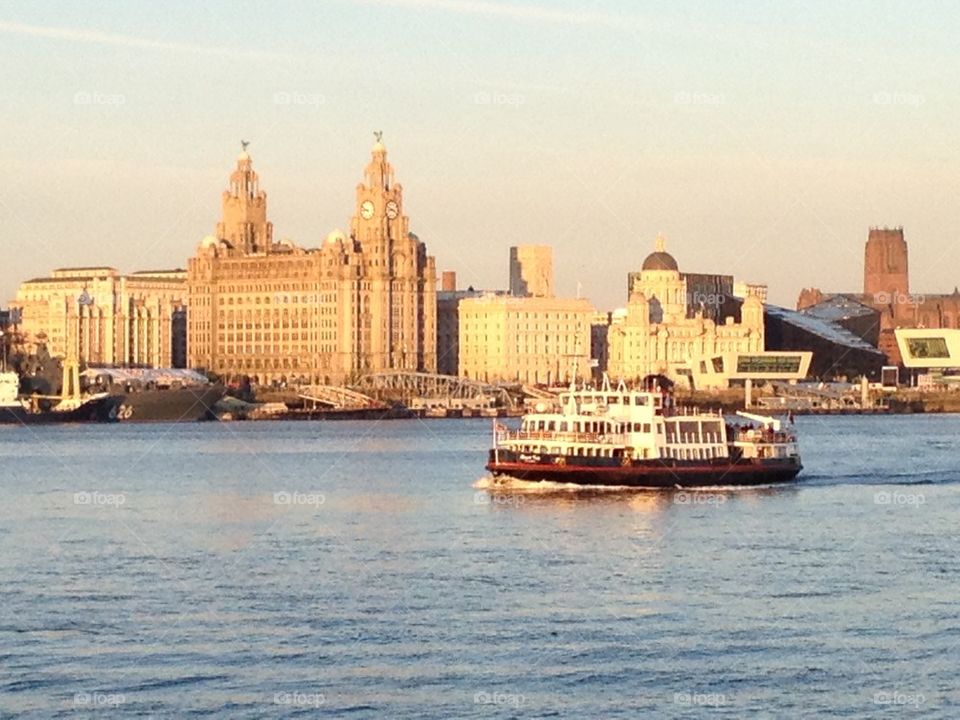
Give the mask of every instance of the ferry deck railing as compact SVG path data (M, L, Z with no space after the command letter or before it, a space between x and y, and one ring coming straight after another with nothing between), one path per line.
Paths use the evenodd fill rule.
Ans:
M528 431L520 430L514 431L502 430L497 432L497 442L518 441L527 441L573 443L605 444L614 445L622 442L622 434L605 434L581 432L547 431Z

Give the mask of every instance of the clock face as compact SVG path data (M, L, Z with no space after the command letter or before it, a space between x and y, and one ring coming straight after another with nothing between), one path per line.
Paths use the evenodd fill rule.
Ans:
M399 207L396 201L390 200L386 205L385 211L388 218L392 219L396 218L399 214Z
M374 205L372 201L366 200L361 204L360 208L360 212L361 216L365 219L371 219L374 213Z

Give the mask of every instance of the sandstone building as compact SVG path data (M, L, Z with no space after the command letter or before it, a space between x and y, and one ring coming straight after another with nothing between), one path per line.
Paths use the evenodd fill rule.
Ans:
M686 277L679 270L676 260L665 251L663 239L658 237L656 251L647 256L638 275L634 275L626 312L612 314L607 334L607 370L612 378L635 382L651 375L664 375L675 381L689 382L691 363L730 353L757 353L764 351L764 322L762 301L756 296L747 296L739 310L739 322L733 313L716 320L707 316L701 307L690 308L691 295Z
M457 289L456 273L452 271L444 271L441 289L437 294L437 373L453 376L459 373L459 330L460 326L459 307L461 300L490 294L505 295L505 291L496 291L476 290L471 287L464 290Z
M589 300L545 297L516 297L488 293L481 296L459 299L459 374L464 377L489 382L514 382L549 385L568 382L575 366L578 378L590 378L591 324L595 311Z
M51 355L72 358L83 364L166 367L184 367L186 360L186 273L181 270L146 271L123 275L109 266L55 269L49 277L32 279L22 283L11 306L19 314L19 330L29 348L44 343Z
M427 255L425 246L409 229L409 221L403 210L403 187L397 182L379 134L361 184L356 187L356 205L349 232L332 231L318 248L305 249L288 241L275 241L267 213L267 198L247 152L242 152L222 198L222 213L215 235L204 238L188 266L189 308L188 333L189 365L229 377L248 375L261 384L280 381L337 384L362 374L391 370L436 371L436 275L434 259Z

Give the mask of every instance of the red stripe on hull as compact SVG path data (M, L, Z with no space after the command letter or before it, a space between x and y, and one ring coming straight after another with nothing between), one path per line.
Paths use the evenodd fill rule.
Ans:
M653 464L618 466L608 466L544 463L489 462L485 468L496 476L507 476L523 480L592 485L663 488L732 485L750 486L793 481L802 468L799 463L780 460L718 464L689 463L673 465Z

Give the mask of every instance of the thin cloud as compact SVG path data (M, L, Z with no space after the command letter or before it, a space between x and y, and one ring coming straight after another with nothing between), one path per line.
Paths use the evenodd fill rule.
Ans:
M622 26L630 23L630 19L614 14L580 10L563 10L533 5L517 5L489 2L482 0L363 0L367 3L448 11L457 13L495 17L504 17L522 20L528 20L570 25L589 25Z
M0 20L0 33L31 37L93 44L145 49L214 55L259 58L290 59L282 54L221 47L200 46L182 43L163 41L118 34L106 33L93 30L62 27L39 26Z

